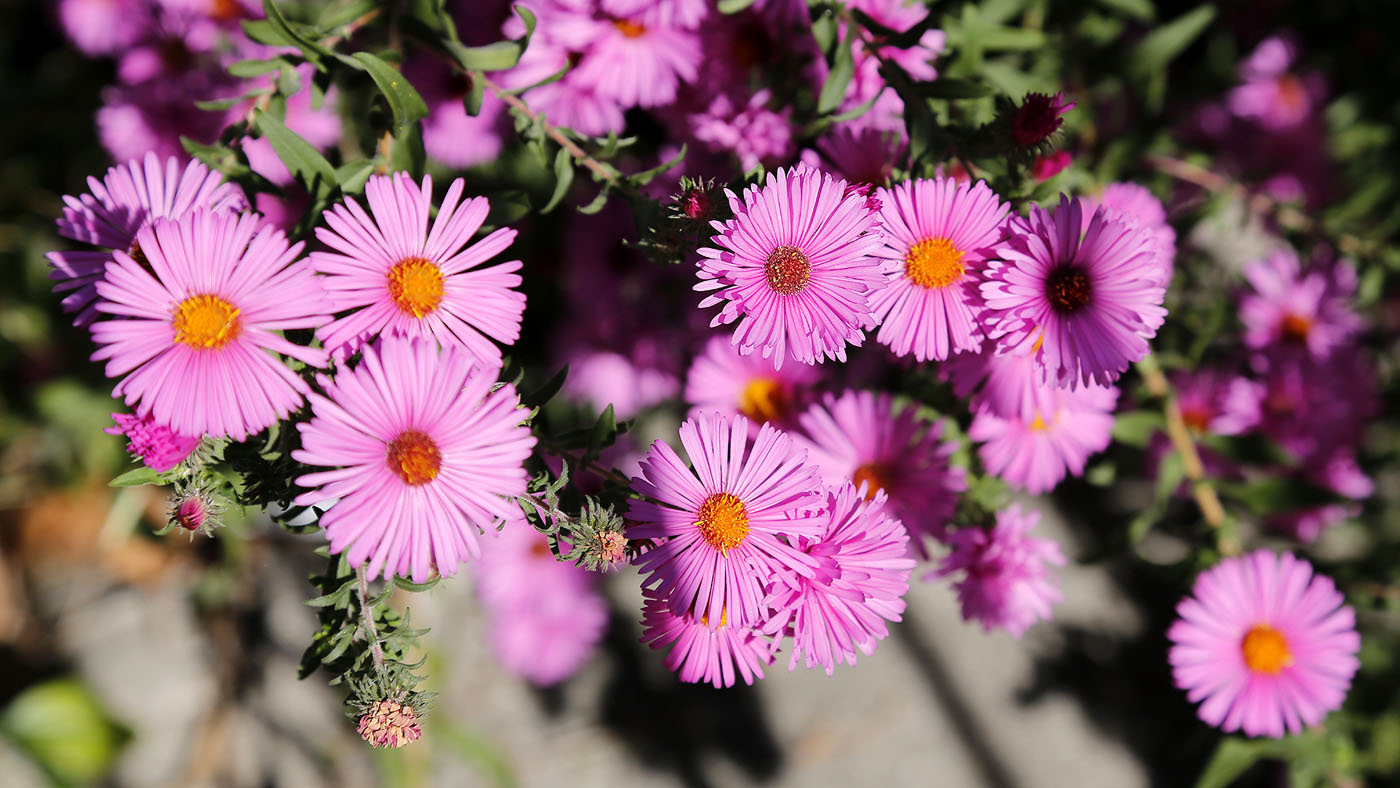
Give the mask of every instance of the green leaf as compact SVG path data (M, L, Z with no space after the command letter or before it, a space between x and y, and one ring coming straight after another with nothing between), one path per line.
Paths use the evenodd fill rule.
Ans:
M96 784L112 766L127 735L109 719L88 688L70 678L62 678L31 686L9 701L0 718L0 732L23 749L61 785Z
M402 135L409 127L428 115L428 108L421 96L411 84L400 72L378 57L370 53L361 51L354 54L354 59L360 63L373 79L388 102L394 117L394 136Z
M1140 21L1149 22L1155 18L1155 8L1150 0L1096 0L1104 7L1117 11Z
M536 21L535 15L522 5L516 5L513 9L525 25L525 33L519 38L476 47L467 47L453 41L439 42L457 61L467 71L498 71L508 69L516 65L529 43L535 29Z
M607 203L610 195L610 185L604 185L594 199L585 205L578 206L576 210L581 214L588 215L594 215L600 212Z
M609 404L599 416L591 430L588 441L588 448L592 451L600 450L610 445L614 440L618 432L616 419L612 404Z
M573 160L568 150L560 146L555 156L553 169L556 181L554 190L549 200L540 212L546 214L552 211L566 197L574 177L574 169Z
M639 186L647 184L657 176L669 170L677 165L684 159L688 152L687 144L683 144L679 151L670 159L650 169L634 173L627 176L627 182L632 185Z
M340 186L342 193L352 194L361 192L369 177L373 174L376 165L374 161L369 159L362 159L346 163L336 169L335 173L337 182Z
M1271 740L1249 740L1232 737L1222 739L1215 753L1207 764L1196 784L1196 788L1226 788L1230 785L1260 759L1275 755L1277 749Z
M818 114L826 114L838 108L846 96L847 89L854 75L854 65L852 47L848 41L837 44L833 63L818 98Z
M1139 410L1118 413L1113 428L1113 439L1118 442L1139 448L1144 448L1154 433L1161 431L1165 423L1163 415L1159 411Z
M541 406L550 401L561 389L567 378L570 367L566 364L547 381L543 384L523 397L521 402L530 406Z
M1242 503L1256 514L1263 515L1309 508L1325 504L1337 499L1325 490L1297 479L1274 476L1246 482L1217 481L1216 485L1220 493Z
M483 75L478 71L469 73L470 87L463 100L465 110L468 115L474 117L479 115L484 98L484 82Z
M1203 5L1159 27L1146 37L1133 51L1129 59L1129 72L1137 81L1146 82L1155 77L1162 78L1170 62L1186 50L1195 39L1204 32L1214 18L1216 11L1212 5Z
M920 82L915 85L916 92L920 95L930 98L945 99L971 99L988 97L994 95L996 91L992 86L967 80L947 78L940 78L930 82Z
M228 66L227 71L230 75L241 78L251 78L275 71L282 65L283 61L279 58L257 60L247 59L234 62Z
M1025 28L1003 27L988 27L980 31L979 45L985 50L1020 51L1040 49L1046 46L1047 40L1045 33L1039 30Z
M719 0L717 6L719 11L723 14L734 14L742 11L754 4L755 0Z
M308 35L294 28L283 15L273 0L263 0L266 22L283 38L283 42L297 48L318 71L325 71L327 67L323 60L334 56L333 52L321 45ZM245 31L249 26L250 22L244 22Z
M393 579L395 585L399 588L412 592L421 592L429 590L433 588L440 582L441 578L435 578L423 583L416 583L406 578L396 575Z
M109 486L117 488L139 486L150 484L163 484L161 474L149 467L143 465L120 475L109 482Z
M302 180L312 194L322 189L327 189L337 183L335 171L327 160L307 141L287 128L282 122L270 114L259 111L255 115L254 125L262 136L271 144L275 152L293 176Z

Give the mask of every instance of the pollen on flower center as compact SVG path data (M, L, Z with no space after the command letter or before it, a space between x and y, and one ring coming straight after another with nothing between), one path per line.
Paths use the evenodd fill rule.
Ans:
M716 493L708 496L701 506L695 524L708 545L726 555L728 550L741 545L750 531L748 513L745 504L737 497L729 493Z
M783 416L788 406L788 396L781 383L771 378L754 378L747 383L740 394L738 408L742 414L759 424L777 420Z
M440 268L434 263L423 258L411 257L396 263L387 273L387 284L390 297L403 313L412 315L416 318L421 318L436 309L442 300L444 293L444 278Z
M1046 295L1054 308L1061 313L1074 313L1089 303L1092 293L1092 287L1087 272L1079 266L1072 265L1059 268L1050 274L1046 281Z
M784 245L772 250L765 263L765 272L767 281L774 291L783 295L791 295L801 292L809 282L812 267L808 258L801 250L794 246Z
M858 489L862 483L866 483L865 500L872 500L876 494L888 486L887 479L889 475L888 469L878 463L869 463L859 466L852 474L851 481Z
M203 294L187 297L174 309L173 322L176 341L198 349L218 349L237 338L241 330L240 309L219 296Z
M1290 313L1287 313L1281 321L1280 330L1282 337L1286 340L1299 343L1305 343L1315 322L1306 316Z
M636 38L645 34L646 30L645 26L638 22L627 19L618 19L613 22L614 26L627 38Z
M1277 630L1267 624L1258 624L1251 628L1241 641L1241 649L1245 663L1252 672L1276 675L1285 667L1293 664L1293 659L1284 636Z
M963 276L965 269L961 262L964 253L953 245L951 241L945 238L927 238L911 246L905 257L905 273L907 278L918 285L927 288L944 288L954 283Z
M408 430L400 434L388 444L387 455L387 464L405 483L415 486L424 484L436 478L440 471L442 456L437 444L427 435L417 430Z
M1029 429L1033 431L1040 432L1047 431L1049 426L1040 413L1036 412L1032 421L1029 426Z

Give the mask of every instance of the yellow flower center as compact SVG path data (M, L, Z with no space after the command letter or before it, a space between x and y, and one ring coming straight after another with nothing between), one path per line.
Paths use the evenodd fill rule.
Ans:
M417 430L409 430L402 433L387 445L387 464L405 483L415 486L424 484L436 478L440 471L442 458L439 448L429 436Z
M905 273L907 278L918 285L927 288L944 288L959 280L963 276L965 269L961 262L964 252L960 251L947 238L930 238L922 240L910 247L905 257Z
M888 474L888 470L878 463L868 463L858 467L852 474L851 481L858 489L864 481L866 485L865 500L872 500L877 493L888 486L886 478Z
M777 420L783 416L788 406L788 396L779 381L769 378L754 378L747 383L740 394L738 408L742 414L759 424Z
M723 628L727 626L727 608L722 608L720 622L718 628ZM700 619L702 626L709 627L709 620L708 615L703 615Z
M204 294L191 296L183 300L174 310L173 325L176 341L198 349L209 350L220 348L237 338L241 329L240 310L231 303L215 295Z
M614 26L627 38L636 38L646 34L646 27L640 23L632 20L624 19L618 19L613 22Z
M390 297L403 313L412 315L416 318L421 318L437 308L444 296L444 277L437 264L422 258L407 258L394 265L387 274L387 284Z
M737 497L729 493L710 494L701 506L695 523L706 543L723 555L727 555L727 551L742 544L750 530L748 514L745 504Z
M1028 427L1033 431L1047 431L1049 426L1040 413L1036 412L1032 421Z
M809 282L812 267L806 255L798 247L785 245L777 248L770 254L765 263L765 273L767 281L772 289L782 295L791 295L801 292Z
M1267 624L1259 624L1248 630L1241 643L1241 649L1245 663L1251 671L1275 676L1285 667L1293 664L1293 659L1284 636L1277 630Z

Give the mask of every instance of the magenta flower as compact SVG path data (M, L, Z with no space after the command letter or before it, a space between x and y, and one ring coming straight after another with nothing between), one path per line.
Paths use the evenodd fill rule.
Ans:
M1037 93L1030 93L1026 95L1022 104L1011 119L1010 132L1016 143L1022 146L1036 146L1048 140L1063 124L1063 115L1076 105L1067 101L1062 93L1057 92L1053 96Z
M674 102L681 83L695 81L702 57L697 33L683 28L646 22L640 15L591 19L570 18L562 24L583 26L587 32L560 31L563 36L586 35L588 44L578 64L577 80L594 86L599 95L616 101L623 106L659 107Z
M1169 284L1173 274L1176 251L1176 232L1167 222L1165 210L1161 202L1146 188L1138 184L1127 182L1109 183L1099 196L1082 198L1084 227L1086 231L1096 208L1101 205L1118 212L1119 216L1137 224L1143 230L1151 234L1160 283L1165 287Z
M763 582L782 569L810 577L816 562L790 544L798 536L817 537L825 526L820 477L787 435L765 424L749 447L749 420L705 412L680 426L680 440L695 469L690 471L674 450L660 440L654 443L633 488L648 499L630 501L628 538L661 540L635 561L647 575L643 587L655 587L674 615L705 618L712 628L724 620L740 627L756 626L763 620Z
M355 310L317 332L319 340L336 355L347 354L376 336L430 336L445 346L463 346L481 365L500 367L502 352L491 340L511 345L518 337L526 296L514 289L521 284L519 260L480 267L510 246L517 234L513 228L500 228L476 243L468 245L490 210L486 198L476 197L460 202L465 182L454 180L430 225L432 178L425 175L421 188L405 172L390 176L372 176L365 187L370 215L351 199L325 213L326 227L316 229L317 238L334 251L311 253L310 264L326 277L325 285L333 311Z
M645 590L641 641L656 649L672 646L662 663L686 683L709 683L716 688L726 688L734 685L737 676L750 686L755 678L764 678L763 665L772 663L775 646L752 627L738 626L722 615L717 624L702 616L674 613L669 604L652 590Z
M1191 703L1200 702L1199 718L1227 732L1241 730L1247 735L1280 738L1321 722L1328 712L1340 708L1360 663L1356 656L1361 644L1352 612L1330 578L1315 574L1310 564L1289 554L1280 556L1263 549L1242 557L1228 558L1198 576L1190 595L1177 605L1178 619L1166 633L1173 644L1169 656L1177 686L1185 690Z
M701 308L724 304L711 326L739 321L732 340L743 355L758 350L779 369L787 357L812 365L828 358L846 360L845 344L861 345L864 329L874 325L868 298L885 283L879 260L875 256L881 244L876 215L870 211L863 196L847 190L846 182L806 167L769 173L764 187L750 186L742 200L726 189L735 219L715 224L714 247L701 247L697 291L717 291L701 301Z
M909 555L907 533L900 521L888 515L883 492L870 499L848 481L838 488L827 488L827 504L832 516L824 534L812 540L800 538L797 545L818 562L817 574L810 578L781 573L766 603L775 613L762 630L769 635L791 634L795 642L788 669L793 671L802 656L808 669L820 664L831 676L837 663L856 664L857 649L868 657L888 634L887 621L900 621L914 561Z
M1251 430L1259 423L1264 390L1258 382L1221 370L1206 369L1193 372L1179 372L1172 375L1171 379L1183 420L1187 426L1198 434L1239 435Z
M419 91L431 111L423 123L424 148L429 156L453 168L467 168L496 160L504 146L506 125L505 104L490 91L484 92L479 112L476 116L467 115L463 100L472 87L471 77L425 58L409 59L404 68L405 75Z
M680 390L680 383L676 376L656 367L636 362L622 354L610 351L579 348L566 355L569 372L562 391L569 398L584 402L598 412L612 404L616 418L628 419L647 409L675 396Z
M1039 414L1054 413L1060 408L1061 390L1045 383L1042 372L1029 356L1010 353L997 356L991 343L984 343L982 353L961 353L950 358L940 369L940 375L952 382L955 394L961 398L969 398L974 413L984 409L998 417L1032 422Z
M135 160L109 169L101 182L88 178L89 192L76 197L65 195L63 214L56 224L59 236L103 248L103 251L53 251L46 255L53 268L49 277L57 282L54 291L67 294L61 303L65 312L78 313L74 325L84 326L96 319L96 283L102 280L107 263L114 258L109 250L120 249L140 260L141 254L136 242L137 233L157 217L178 218L196 209L239 212L248 206L238 186L224 183L221 176L195 160L181 168L178 159L171 157L162 164L154 153L147 153L142 163Z
M57 15L65 33L79 51L91 56L117 54L134 44L147 33L154 24L150 14L150 3L145 0L60 0L57 4Z
M1072 155L1067 151L1056 151L1047 155L1038 157L1031 167L1032 175L1039 183L1045 181L1065 170L1072 162Z
M529 88L523 95L531 107L546 115L552 123L572 129L582 134L600 136L625 130L625 122L622 105L611 97L602 95L595 84L581 78L577 68L570 69L561 79L546 81L573 65L576 50L566 45L553 43L542 37L533 38L516 66L501 75L501 86L517 90Z
M451 345L441 349L430 340L387 337L363 348L363 360L352 370L341 370L334 379L319 378L326 395L312 394L313 419L299 425L303 446L292 454L301 463L335 469L305 474L296 483L309 490L295 500L302 506L337 499L321 518L334 554L344 551L351 566L368 565L369 577L400 575L425 583L433 570L452 576L461 562L478 554L478 532L505 522L510 527L523 528L522 514L512 497L526 493L525 461L536 439L521 422L525 416L513 385L496 387L494 367L482 367L470 353Z
M1023 513L1019 505L1014 505L997 513L995 525L990 528L961 528L951 533L947 540L952 550L932 576L943 577L962 572L954 584L962 609L963 620L979 620L986 632L999 627L1018 639L1036 620L1052 618L1051 607L1063 598L1046 565L1062 566L1067 562L1055 541L1027 535L1041 519L1038 511Z
M872 309L881 326L876 339L900 356L912 355L917 361L942 360L955 353L979 349L983 334L976 318L980 309L974 289L968 286L987 258L984 249L1000 238L1000 227L1009 207L981 180L975 185L940 177L906 182L878 192L885 246L877 255L885 259L889 284L871 298Z
M1283 344L1302 348L1315 358L1323 358L1358 334L1363 326L1362 320L1349 306L1357 284L1355 272L1348 263L1336 263L1328 270L1316 267L1303 274L1296 252L1287 248L1279 248L1267 258L1247 264L1243 272L1253 291L1242 296L1240 302L1240 318L1245 327L1244 340L1247 346L1257 349Z
M115 426L104 429L107 434L125 436L128 440L127 452L157 472L163 473L172 469L189 456L200 443L200 438L182 435L148 417L142 417L130 414L112 413Z
M1253 121L1270 132L1288 132L1298 128L1319 114L1327 94L1326 81L1320 73L1298 73L1292 70L1297 58L1296 46L1289 36L1273 36L1262 41L1251 54L1239 64L1239 74L1242 82L1229 93L1227 102L1230 112L1237 117Z
M740 414L749 419L753 436L766 423L785 429L794 425L808 395L821 376L817 369L803 365L776 369L770 360L754 355L740 355L724 337L714 336L707 342L703 352L695 358L686 376L685 401L690 404L692 417L702 411L712 411L728 416Z
M835 488L848 482L865 489L867 499L882 491L888 496L890 509L910 532L912 545L921 557L927 555L923 537L941 539L956 507L958 495L967 488L965 469L950 466L950 458L957 445L941 440L943 423L920 417L911 402L896 405L891 394L849 390L838 397L829 395L798 418L805 434L795 437L797 446L807 449L808 461L818 466L826 484Z
M1053 411L1038 411L1029 419L1019 416L1000 416L985 404L979 408L968 431L969 438L981 444L979 454L988 471L1015 486L1036 494L1051 491L1067 474L1080 476L1089 457L1107 448L1112 439L1113 413L1119 393L1115 387L1103 388L1090 386L1073 391L1055 390L1047 392L1056 405Z
M853 183L866 183L878 186L886 186L892 175L895 164L903 159L907 145L896 132L872 127L861 128L845 124L838 124L820 137L817 141L815 150L804 151L802 159L804 163L839 176Z
M1030 218L1013 217L1009 223L1009 237L991 250L979 290L988 310L983 314L989 338L997 340L1000 352L1031 353L1055 385L1070 388L1095 382L1107 387L1132 363L1147 356L1150 340L1165 319L1164 288L1158 279L1151 235L1126 222L1107 215L1102 207L1095 212L1081 241L1082 209L1080 201L1063 195L1054 213L1032 205Z
M738 157L742 169L746 172L762 166L772 166L792 158L794 129L790 119L791 109L786 107L779 110L770 109L771 91L764 89L753 94L746 102L738 101L728 92L718 92L703 111L687 115L688 132L712 151L731 151Z
M240 441L299 409L309 386L280 360L278 353L315 367L326 365L325 351L289 343L279 332L319 327L331 319L324 311L324 292L310 268L298 258L303 244L288 245L283 233L266 226L256 214L213 213L201 210L174 220L160 218L136 234L142 262L119 249L98 287L97 310L119 318L96 322L91 331L99 348L91 358L106 361L107 376L121 379L113 392L138 412L182 435L230 436Z

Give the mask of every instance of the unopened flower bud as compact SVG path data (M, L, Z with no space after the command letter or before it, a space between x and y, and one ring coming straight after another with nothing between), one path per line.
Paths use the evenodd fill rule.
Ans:
M1011 121L1010 130L1011 135L1018 144L1024 146L1035 146L1048 140L1063 124L1062 115L1075 106L1074 102L1067 102L1062 93L1057 93L1053 96L1037 93L1026 94L1024 102L1017 110Z
M710 208L710 198L704 189L700 187L691 187L683 193L681 200L682 211L691 220L702 220L708 215Z

